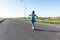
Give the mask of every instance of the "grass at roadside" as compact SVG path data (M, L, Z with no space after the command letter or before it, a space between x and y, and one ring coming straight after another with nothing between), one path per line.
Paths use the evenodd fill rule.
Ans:
M0 18L0 23L2 23L5 19L6 18Z
M57 24L60 24L60 18L36 18L37 23L38 22L45 23ZM18 20L22 20L29 21L31 19L29 18L17 18Z
M56 24L60 24L60 19L52 19L46 18L48 19L36 19L37 22L46 23Z
M0 21L4 20L4 18L0 18Z

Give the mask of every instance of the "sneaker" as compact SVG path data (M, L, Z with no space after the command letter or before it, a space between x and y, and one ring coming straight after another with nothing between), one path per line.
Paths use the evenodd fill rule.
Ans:
M32 29L35 29L33 26Z

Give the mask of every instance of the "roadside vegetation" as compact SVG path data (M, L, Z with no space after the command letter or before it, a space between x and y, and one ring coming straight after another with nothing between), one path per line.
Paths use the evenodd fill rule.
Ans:
M41 18L36 18L37 23L38 22L45 23L57 24L60 24L60 17L39 17ZM19 20L24 20L29 21L31 19L29 18L16 18Z
M4 20L6 18L0 18L0 21Z
M4 21L6 19L4 18L0 18L0 23Z

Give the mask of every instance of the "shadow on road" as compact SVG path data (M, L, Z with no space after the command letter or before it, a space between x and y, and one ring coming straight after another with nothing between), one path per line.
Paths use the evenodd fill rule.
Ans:
M49 32L56 32L57 33L58 32L59 34L60 31L48 30L43 30L39 29L35 29L33 30L38 31Z

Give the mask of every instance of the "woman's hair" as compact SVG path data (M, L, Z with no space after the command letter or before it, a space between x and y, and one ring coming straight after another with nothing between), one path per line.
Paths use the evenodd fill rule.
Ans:
M32 11L32 13L35 13L35 11Z

